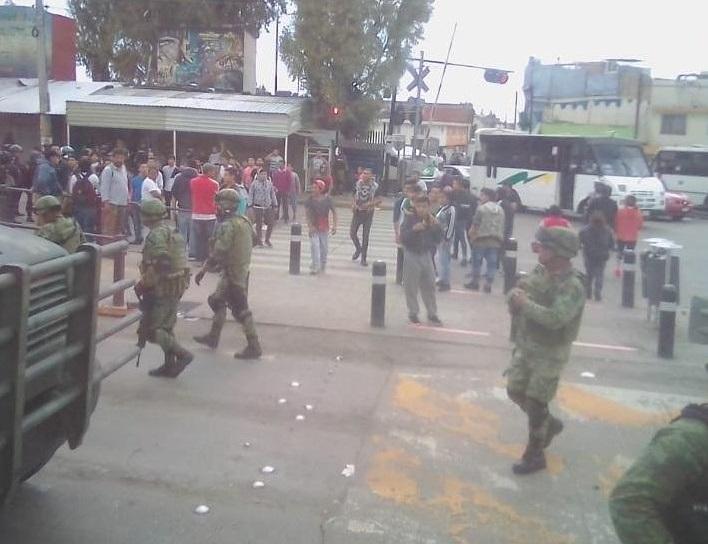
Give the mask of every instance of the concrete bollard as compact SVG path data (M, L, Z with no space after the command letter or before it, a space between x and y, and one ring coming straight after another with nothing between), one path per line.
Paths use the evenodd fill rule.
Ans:
M302 226L297 223L291 224L290 254L289 273L292 275L300 275L301 252Z
M515 285L516 281L517 259L518 241L511 237L506 243L506 250L503 263L504 277L504 293L508 293Z
M628 308L633 308L635 299L635 288L636 266L637 257L635 252L630 249L625 249L623 253L622 274L622 306Z
M386 262L378 260L373 263L372 272L372 288L371 311L371 326L381 328L385 327L386 285Z
M397 247L396 272L396 284L402 285L403 281L403 268L404 254L402 246Z
M678 292L675 286L666 283L663 288L661 294L661 300L659 304L659 327L658 350L658 355L663 358L672 359L674 355L675 333Z

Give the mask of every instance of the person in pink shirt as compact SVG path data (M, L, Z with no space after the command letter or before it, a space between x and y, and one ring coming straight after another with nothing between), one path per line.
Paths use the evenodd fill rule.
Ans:
M618 277L621 275L620 268L620 263L625 249L635 250L640 231L643 227L643 216L641 211L637 207L636 197L630 195L625 198L623 207L618 210L615 222L615 233L617 244L617 266L614 274Z
M541 221L541 226L546 228L559 227L566 228L570 228L571 226L570 222L563 216L563 213L560 207L556 205L552 205L547 209L545 218Z
M246 166L242 169L242 183L247 189L250 188L253 178L252 174L254 169L256 165L255 159L251 157L252 158L248 158Z

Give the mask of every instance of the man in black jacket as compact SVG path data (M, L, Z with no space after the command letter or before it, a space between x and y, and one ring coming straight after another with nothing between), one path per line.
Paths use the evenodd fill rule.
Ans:
M594 212L600 212L604 215L607 225L614 230L618 207L617 203L611 198L612 190L608 185L599 182L595 184L595 196L591 197L587 207L587 220L589 221Z
M418 196L414 201L414 213L408 215L404 218L400 234L404 252L403 279L410 322L414 324L420 324L419 315L418 291L419 292L427 311L429 323L441 327L441 322L437 315L437 310L435 288L435 274L432 258L432 252L442 240L443 233L441 227L431 212L429 198L425 196Z
M186 166L182 167L179 174L175 177L172 189L172 204L177 208L176 218L178 230L184 239L189 248L189 235L191 230L192 212L191 180L198 176L197 163L193 160L189 160Z

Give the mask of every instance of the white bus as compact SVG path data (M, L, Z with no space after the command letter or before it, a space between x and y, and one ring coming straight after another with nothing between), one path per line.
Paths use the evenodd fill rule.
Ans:
M687 147L669 147L661 148L654 159L654 170L663 182L667 191L684 193L694 206L708 207L708 147L702 146L691 146Z
M555 204L566 210L583 212L596 182L601 181L612 189L612 198L619 202L630 194L636 196L639 208L651 215L658 215L664 212L664 198L665 190L660 180L653 175L640 144L636 141L614 138L536 135L497 129L477 130L475 151L472 163L471 186L474 191L486 187L495 188L506 183L511 184L518 194L524 207L543 209Z

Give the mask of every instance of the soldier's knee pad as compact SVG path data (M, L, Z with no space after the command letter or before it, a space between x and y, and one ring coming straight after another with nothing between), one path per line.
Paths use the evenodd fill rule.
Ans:
M207 300L210 307L214 313L224 309L226 306L225 301L222 299L213 295L210 295Z
M548 406L547 404L532 398L527 398L526 405L530 426L534 428L541 427L549 415Z
M525 409L526 406L526 397L524 393L520 391L509 388L507 388L507 394L508 398L518 405Z
M242 324L252 317L252 314L250 310L245 310L238 313L239 314L234 313L234 317L237 321L238 323Z

